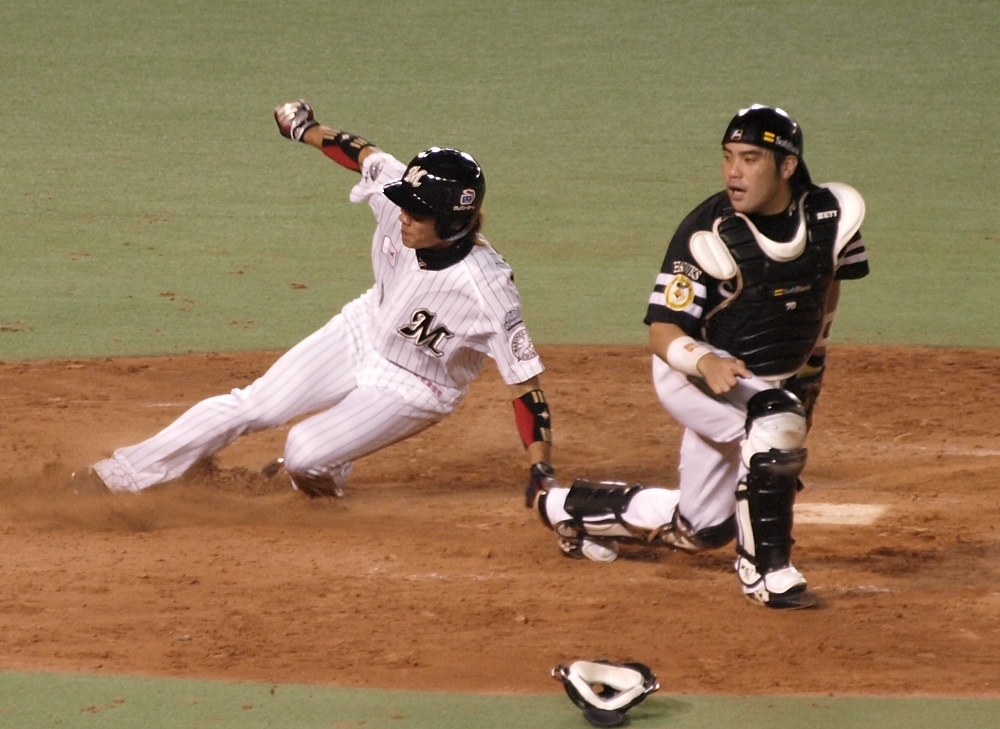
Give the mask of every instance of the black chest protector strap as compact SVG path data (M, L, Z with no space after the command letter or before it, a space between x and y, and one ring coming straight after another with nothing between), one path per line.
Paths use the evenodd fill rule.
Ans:
M750 226L727 206L717 230L730 251L739 269L739 282L731 297L709 313L703 326L703 339L741 359L760 377L794 374L805 362L822 330L826 293L834 275L833 250L836 241L839 206L833 194L822 188L814 188L804 199L804 210L807 238L802 251L793 261L777 261L766 255Z

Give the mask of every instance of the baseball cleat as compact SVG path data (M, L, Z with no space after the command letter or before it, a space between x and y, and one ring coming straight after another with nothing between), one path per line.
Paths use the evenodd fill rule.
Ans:
M565 556L575 559L587 559L598 562L612 562L619 556L619 548L617 543L613 541L604 541L598 542L584 537L568 538L559 536L557 540L558 546Z
M743 592L750 601L774 609L805 609L819 606L820 601L817 595L807 589L807 582L803 575L791 564L783 568L760 576L750 562L741 556L735 565L743 586Z
M92 466L87 467L73 472L70 477L69 484L69 491L75 495L111 495L111 491L101 477L94 470Z
M293 488L305 494L311 498L343 498L344 494L343 488L329 475L314 475L289 472L289 479Z
M774 609L783 609L787 610L796 609L805 609L818 607L821 603L819 597L804 585L780 594L771 594L767 602L763 604L767 607ZM752 602L757 602L757 600L748 595Z
M261 471L261 474L268 478L274 478L279 472L283 468L284 460L281 456L271 461L264 466Z

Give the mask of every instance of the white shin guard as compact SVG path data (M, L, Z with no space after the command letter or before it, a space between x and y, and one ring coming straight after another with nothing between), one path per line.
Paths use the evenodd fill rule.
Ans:
M737 488L738 555L735 566L745 594L752 600L773 607L806 607L806 579L791 563L793 509L796 493L801 487L798 477L805 465L807 451L803 446L806 431L805 414L797 398L781 390L769 390L757 394L748 402L747 438L743 446L743 460L749 471Z

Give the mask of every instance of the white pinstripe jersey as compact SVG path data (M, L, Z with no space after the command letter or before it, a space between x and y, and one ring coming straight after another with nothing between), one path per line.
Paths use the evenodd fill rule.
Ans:
M521 316L521 303L510 266L483 238L464 259L440 271L420 269L415 251L404 246L401 239L400 209L382 193L382 185L401 178L407 166L385 152L370 154L363 163L361 181L351 190L351 202L368 201L377 221L372 246L372 264L375 277L375 307L372 337L373 349L384 359L419 377L433 392L438 387L461 396L483 368L487 355L495 360L503 380L509 385L526 381L544 371ZM446 391L437 395L450 400Z

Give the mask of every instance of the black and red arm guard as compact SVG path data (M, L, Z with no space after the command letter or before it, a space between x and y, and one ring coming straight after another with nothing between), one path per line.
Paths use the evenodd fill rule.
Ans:
M375 145L364 138L340 130L325 128L321 149L326 156L335 162L348 169L355 171L360 171L359 155L362 149Z
M525 448L535 442L542 441L548 443L552 443L551 417L546 399L542 390L533 390L513 400L513 404L518 431Z

